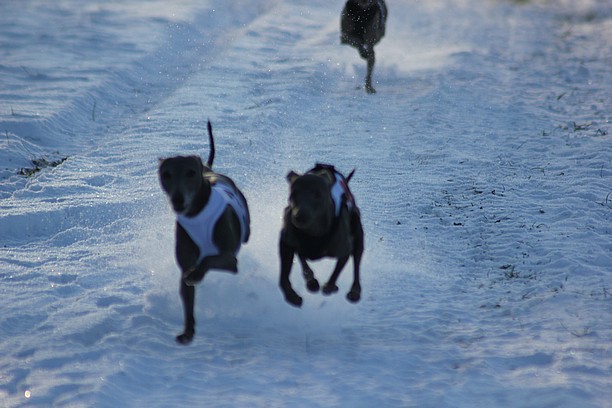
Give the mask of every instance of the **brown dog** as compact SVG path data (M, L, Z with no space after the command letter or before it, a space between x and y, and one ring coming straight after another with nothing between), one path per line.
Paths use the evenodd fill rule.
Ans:
M211 170L215 152L211 125L209 120L208 127L210 146L210 155L205 166L199 156L178 156L164 159L160 159L159 174L161 186L169 198L177 216L176 229L176 244L175 251L177 262L182 272L180 290L184 311L185 325L183 333L176 337L177 342L184 344L190 343L195 333L194 304L195 290L194 285L202 280L209 269L218 269L237 273L237 261L236 256L242 244L248 241L250 233L250 217L246 199L231 179Z
M306 261L332 257L338 260L332 275L322 289L324 294L330 294L339 291L336 282L340 273L352 254L355 278L346 298L353 303L359 301L361 293L360 278L360 262L364 245L364 235L359 210L347 185L354 171L346 178L330 165L318 164L302 176L292 171L286 176L290 186L289 205L285 208L284 221L279 244L281 265L280 286L287 302L300 308L303 299L293 290L289 278L294 256L296 253L301 263L308 290L316 293L319 289L319 284Z
M374 45L378 43L385 34L386 27L387 9L384 0L348 0L345 5L341 15L341 44L347 44L357 48L361 57L367 61L367 70L365 82L365 88L368 93L374 93L376 92L372 84L372 74L375 62L375 58Z

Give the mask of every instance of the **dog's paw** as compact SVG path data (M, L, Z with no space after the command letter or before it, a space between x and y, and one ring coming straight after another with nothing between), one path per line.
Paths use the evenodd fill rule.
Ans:
M206 257L203 263L206 269L216 269L233 273L238 273L237 258L230 254L220 254Z
M227 271L235 274L239 272L238 271L237 258L234 256L232 256L228 258L225 264L226 268Z
M189 333L185 332L177 336L176 337L176 342L183 345L188 345L193 340L194 334L195 333Z
M287 293L285 293L285 300L290 304L296 307L301 307L303 300L296 292L292 291Z
M329 295L338 291L338 286L334 284L327 283L323 288L322 290L323 294L328 295Z
M347 300L352 303L357 303L360 299L361 295L360 290L352 290L348 292L346 296Z
M372 94L376 93L376 91L374 87L370 84L367 84L365 87L365 89L368 94Z
M317 280L313 278L307 281L307 288L310 292L315 293L319 291L320 287L320 286Z

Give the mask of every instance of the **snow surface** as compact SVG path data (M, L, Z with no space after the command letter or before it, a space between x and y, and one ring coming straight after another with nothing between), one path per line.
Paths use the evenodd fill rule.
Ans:
M342 1L312 0L131 0L25 0L0 3L0 406L137 407L201 406L314 407L612 407L612 150L610 121L612 100L612 8L608 0L513 1L495 0L389 0L388 34L377 48L376 95L367 95L361 86L366 68L354 49L339 45L338 24ZM157 183L157 158L182 153L207 155L205 120L212 119L217 145L216 169L233 177L251 203L252 237L239 256L240 274L211 273L196 292L197 335L188 348L173 342L182 327L177 268L173 256L173 214ZM278 287L278 234L287 197L286 172L306 170L317 161L333 163L344 172L357 168L351 186L362 211L366 234L362 302L353 306L343 298L350 286L350 262L339 281L340 293L330 297L307 293L297 264L292 275L295 289L305 297L301 310L286 304ZM314 265L320 280L325 280L334 264L327 260Z

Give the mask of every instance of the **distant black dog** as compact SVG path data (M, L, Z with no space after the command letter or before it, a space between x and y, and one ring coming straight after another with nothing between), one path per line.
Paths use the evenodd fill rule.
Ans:
M341 15L341 43L350 45L357 48L361 57L367 60L367 72L365 80L365 88L368 93L374 93L376 92L372 84L372 73L375 62L375 58L374 45L378 43L385 34L387 13L387 8L384 0L348 0L345 5Z
M307 262L325 257L338 258L334 271L322 290L325 295L337 292L336 280L351 255L353 256L354 278L352 286L347 295L348 301L358 302L361 294L360 277L360 263L364 245L364 235L359 210L347 185L355 170L346 178L330 165L318 164L302 176L292 171L286 176L290 186L289 204L285 209L283 226L280 237L280 258L281 262L280 285L287 303L300 307L303 299L293 290L289 278L295 253L299 258L308 289L312 292L319 291L319 284Z
M160 160L159 175L162 188L168 196L177 215L176 230L176 260L182 272L180 292L184 308L185 327L183 333L176 337L177 342L184 344L190 343L195 333L194 304L195 289L194 285L202 280L209 269L219 269L237 273L237 261L236 256L242 243L248 242L250 231L250 216L246 200L232 180L211 170L215 152L211 125L208 121L208 129L210 145L210 155L205 166L199 156L177 156Z

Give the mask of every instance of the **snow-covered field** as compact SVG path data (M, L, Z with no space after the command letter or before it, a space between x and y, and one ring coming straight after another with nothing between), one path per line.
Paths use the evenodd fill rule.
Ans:
M608 0L511 1L507 0L389 0L388 34L377 48L374 96L361 89L366 66L354 49L339 45L338 23L343 1L313 0L111 0L1 1L0 11L0 406L117 407L225 406L230 407L612 407L612 8ZM205 121L212 119L217 145L216 169L234 178L250 201L253 235L239 255L239 275L211 272L196 293L197 334L191 346L178 346L173 339L183 327L173 246L174 217L157 181L157 158L182 153L208 154ZM350 263L339 280L340 294L329 297L307 293L297 265L292 276L295 289L305 297L301 310L287 305L277 285L279 268L277 241L287 195L286 172L308 170L317 161L333 163L344 172L357 168L351 186L362 211L366 236L361 303L352 306L343 298L351 283ZM313 265L321 281L330 273L334 263L327 260Z

